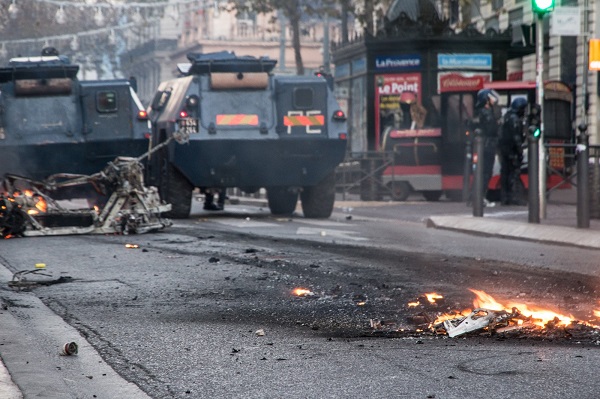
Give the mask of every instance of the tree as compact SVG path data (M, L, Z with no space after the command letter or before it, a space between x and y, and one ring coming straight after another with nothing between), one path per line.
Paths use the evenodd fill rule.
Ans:
M301 34L300 25L303 17L314 15L326 15L339 17L338 7L339 1L333 0L234 0L235 9L239 12L246 11L251 11L263 14L273 13L279 9L289 22L292 35L292 46L294 50L294 54L297 74L302 76L305 72L301 52ZM352 0L343 0L342 3L350 4Z

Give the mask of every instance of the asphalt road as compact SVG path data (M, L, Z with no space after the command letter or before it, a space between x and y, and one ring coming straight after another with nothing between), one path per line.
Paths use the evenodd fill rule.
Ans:
M595 372L600 362L597 333L559 338L470 336L455 338L415 332L411 315L470 307L474 295L467 288L481 289L497 298L544 304L587 320L599 306L596 251L539 244L428 229L420 216L432 213L419 202L376 208L344 207L328 220L272 219L263 208L241 205L228 207L227 213L200 213L160 233L135 236L74 236L16 239L0 241L0 278L7 283L18 270L29 270L40 261L47 265L46 275L30 275L29 280L43 284L30 289L14 290L3 284L0 289L0 356L25 397L70 398L221 398L278 398L286 396L305 398L363 398L396 397L419 398L500 398L522 396L540 398L595 398L600 387ZM407 303L432 290L445 296L439 307L408 308ZM80 347L78 356L59 356L59 347L74 340ZM384 321L394 329L381 332L372 328L370 321ZM305 298L292 295L293 288L307 288L314 294ZM386 333L402 329L413 330L410 334ZM140 245L136 250L124 247L127 242Z

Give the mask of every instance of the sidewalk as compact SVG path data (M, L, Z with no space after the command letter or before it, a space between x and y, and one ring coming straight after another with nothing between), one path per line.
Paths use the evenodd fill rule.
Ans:
M461 231L469 233L517 239L595 249L600 249L600 219L590 218L589 228L577 228L577 196L575 188L570 190L556 190L547 201L545 218L540 218L540 223L529 223L529 210L527 206L515 207L504 207L496 205L492 208L484 208L484 217L473 217L472 213L465 215L453 215L431 216L427 221L428 227Z

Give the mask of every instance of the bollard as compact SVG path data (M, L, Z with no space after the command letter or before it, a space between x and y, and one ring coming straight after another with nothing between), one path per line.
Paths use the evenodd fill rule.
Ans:
M483 197L484 189L483 184L484 146L484 139L482 136L482 132L479 128L475 130L474 148L478 158L474 161L476 166L471 196L472 200L473 216L479 217L483 217Z
M589 137L587 133L587 126L585 123L581 123L578 127L580 132L579 137L579 142L577 148L577 228L590 228L590 212L589 189Z
M529 223L540 223L540 202L539 193L540 189L539 178L539 129L535 126L529 126L528 143L528 180L529 184L528 191L528 211L529 215L528 219Z
M465 152L464 164L463 175L463 181L462 200L466 202L469 198L469 189L471 185L471 177L473 166L473 162L472 145L471 138L468 131L466 135Z

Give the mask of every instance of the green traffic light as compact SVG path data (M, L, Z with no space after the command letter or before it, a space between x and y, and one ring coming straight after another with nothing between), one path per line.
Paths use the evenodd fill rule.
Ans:
M553 11L555 6L555 0L532 0L532 8L533 12L540 14L541 14Z
M541 134L541 132L540 128L538 128L534 130L533 135L534 138L539 138Z

